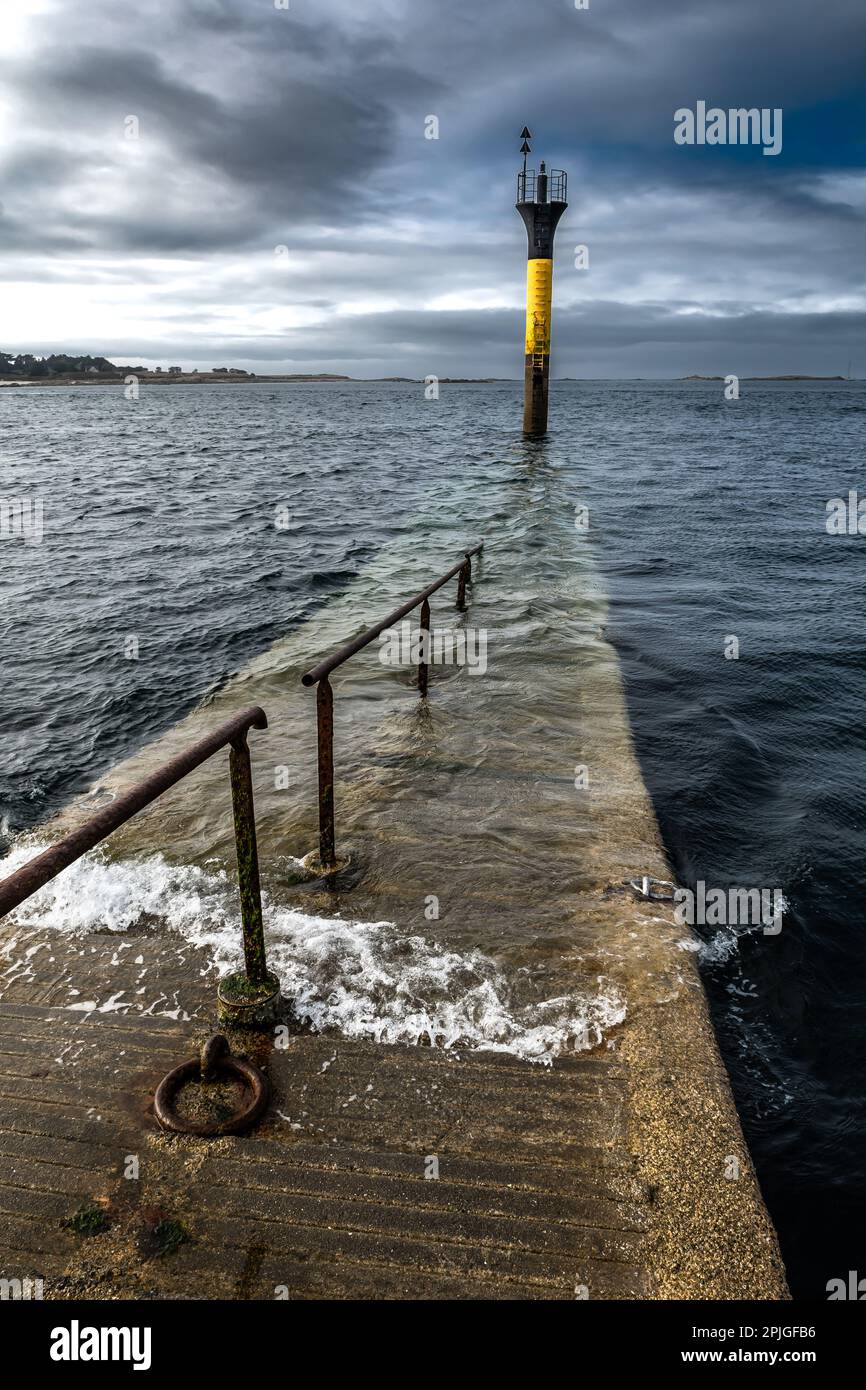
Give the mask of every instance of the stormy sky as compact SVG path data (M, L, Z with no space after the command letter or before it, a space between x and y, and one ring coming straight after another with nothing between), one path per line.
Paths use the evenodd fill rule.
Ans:
M595 0L583 11L567 0L300 0L170 0L4 0L0 33L0 349L104 353L118 361L206 368L230 363L259 371L333 371L356 375L521 375L526 244L514 205L520 128L533 130L533 156L569 172L569 207L557 236L552 374L583 377L798 372L866 375L866 8L863 0ZM676 145L673 112L701 101L716 107L782 108L783 148L774 158L754 147ZM577 245L589 248L589 269L575 268ZM435 115L439 139L425 138Z

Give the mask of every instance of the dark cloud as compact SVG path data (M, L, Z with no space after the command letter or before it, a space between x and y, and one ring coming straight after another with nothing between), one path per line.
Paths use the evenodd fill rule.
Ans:
M6 122L0 148L3 285L32 288L34 314L19 309L9 348L115 350L105 331L128 357L260 361L358 372L517 375L524 235L513 209L517 132L526 120L535 132L535 151L569 170L571 205L559 236L555 349L560 373L588 375L727 370L737 344L750 362L743 370L828 370L833 352L857 356L866 193L863 0L741 0L593 1L585 12L562 0L413 3L409 0L293 0L287 12L264 0L140 0L132 7L109 0L47 0L0 64ZM700 98L726 106L782 106L784 151L772 160L756 149L676 147L672 112ZM571 266L576 242L590 245L592 270L582 277ZM124 139L128 115L141 122L138 141ZM424 139L424 120L439 119L439 140ZM89 286L92 322L79 321Z

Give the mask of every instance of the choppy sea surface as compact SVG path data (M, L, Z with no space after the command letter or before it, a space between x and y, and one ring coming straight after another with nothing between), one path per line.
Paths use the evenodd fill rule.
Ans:
M132 404L115 388L0 390L0 497L43 499L44 541L0 540L0 728L0 849L47 818L341 596L362 590L384 553L394 603L445 567L479 536L511 557L507 591L485 580L484 602L497 605L504 646L497 678L473 686L470 717L446 680L432 718L464 719L466 759L495 715L499 735L487 755L507 759L506 698L533 712L540 747L568 761L559 733L579 671L568 655L580 632L556 596L568 591L588 552L609 601L606 636L618 650L637 749L678 881L689 886L781 889L788 907L780 933L702 926L702 966L722 1051L796 1295L822 1298L828 1279L847 1276L866 1213L866 960L858 889L866 819L866 658L862 636L864 537L827 534L826 503L863 485L863 383L743 383L740 401L725 402L721 382L556 382L550 436L541 443L521 440L518 383L443 388L437 403L413 385L339 384L153 388ZM505 909L484 940L421 927L396 937L386 922L335 925L293 903L273 906L279 963L313 1024L361 1030L376 1016L382 1036L479 1037L532 1057L565 1040L584 1045L616 1019L619 1002L602 988L588 998L557 994L555 974L527 970L521 914ZM180 823L168 856L130 867L99 863L42 914L87 929L96 899L118 927L171 892L175 917L220 953L220 843L211 825ZM522 837L537 833L524 770L516 759L507 817L449 827L511 890ZM519 880L552 957L564 929L543 861ZM420 733L398 719L378 743L375 777L392 787ZM382 802L374 876L401 856ZM277 820L264 805L263 849L278 849ZM400 1015L385 1015L375 982L404 1000ZM466 767L439 767L430 751L430 777L460 779ZM359 687L357 732L374 703ZM533 662L545 653L545 681L533 685Z

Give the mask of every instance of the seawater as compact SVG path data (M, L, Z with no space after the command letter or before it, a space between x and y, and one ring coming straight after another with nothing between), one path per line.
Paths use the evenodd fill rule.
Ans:
M3 495L43 498L43 544L0 543L3 756L0 762L0 820L13 860L33 851L17 840L244 673L234 691L265 689L282 710L281 751L262 752L258 779L290 766L294 785L262 797L262 849L275 951L310 1024L446 1043L474 1037L536 1059L601 1038L626 1005L606 989L601 958L590 989L573 989L574 965L591 961L591 933L576 938L568 916L580 898L581 842L574 843L575 878L561 875L567 795L573 794L575 702L596 719L585 657L592 637L609 639L619 655L637 749L678 881L724 888L779 886L788 905L782 932L703 929L703 968L720 1043L796 1293L821 1297L863 1216L865 969L858 896L864 817L862 538L826 534L826 502L862 485L862 383L743 383L739 402L724 401L721 382L557 382L552 390L552 434L542 443L520 439L517 383L444 388L437 403L409 384L152 388L133 404L108 387L0 392ZM284 869L314 841L311 701L288 689L284 672L380 616L484 536L487 543L468 620L490 632L489 671L477 679L455 670L434 673L429 715L420 713L409 672L362 665L336 695L342 832L365 846L359 883L329 910L280 890ZM173 921L221 960L235 936L224 819L181 799L161 831L82 865L27 912L64 929L88 930L109 912L118 928L170 900ZM399 923L353 913L384 896L392 873L417 886L417 916ZM422 905L440 886L441 870L417 860L425 834L452 858L451 913L430 921ZM501 911L472 916L473 873L502 883ZM426 773L432 801L417 798Z

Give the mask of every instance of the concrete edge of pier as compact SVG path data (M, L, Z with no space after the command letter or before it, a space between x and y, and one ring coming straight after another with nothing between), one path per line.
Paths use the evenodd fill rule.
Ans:
M676 1299L786 1299L789 1294L776 1232L768 1214L738 1116L727 1072L719 1051L698 966L698 942L689 928L676 923L670 902L631 902L605 895L600 937L618 943L611 977L619 983L630 1006L616 1041L617 1055L628 1064L630 1138L648 1208L647 1259L657 1297ZM599 774L602 784L616 784L616 796L601 800L595 811L599 842L608 848L603 868L617 864L616 886L646 874L661 882L674 879L635 751L619 662L614 648L601 637L592 643L583 760Z

